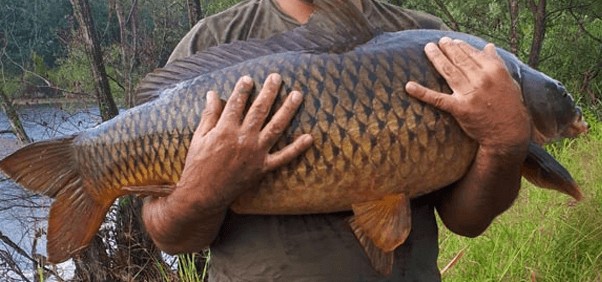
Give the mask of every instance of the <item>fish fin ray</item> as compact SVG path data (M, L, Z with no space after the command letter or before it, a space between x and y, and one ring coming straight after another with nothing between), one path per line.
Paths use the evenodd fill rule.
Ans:
M521 169L521 173L523 177L536 186L559 191L572 197L578 201L582 199L583 195L579 187L568 171L552 156L541 147L531 142L529 145L527 157Z
M80 177L72 159L73 151L72 143L76 135L35 142L25 146L0 161L0 170L25 188L33 192L54 198L65 187L74 182L78 181Z
M76 135L72 135L33 143L27 145L0 161L0 170L28 190L54 198L50 211L47 238L47 251L49 261L56 263L64 261L83 248L86 247L100 226L112 201L98 203L91 195L87 193L74 156L73 142Z
M397 247L405 242L411 230L411 218L410 203L408 198L405 194L388 195L382 199L368 202L353 204L352 207L354 214L349 221L352 230L376 269L380 272L391 268L393 261L382 257L386 254L391 254Z
M272 54L296 51L301 52L319 53L326 52L341 53L351 50L357 46L370 40L378 33L358 9L350 1L330 0L328 1L317 1L316 10L309 20L307 24L264 40L258 39L252 39L245 41L237 41L212 47L188 57L176 60L168 64L164 68L158 69L149 74L141 81L136 90L135 99L135 104L139 105L153 100L159 97L161 92L179 82L191 79L201 75L231 66L249 60Z
M354 229L354 233L361 246L362 246L371 264L376 271L385 276L389 275L392 271L394 259L394 251L386 252L377 247L367 234L360 229ZM351 223L352 227L353 229L353 224Z
M59 194L51 206L48 222L47 245L48 261L52 263L59 263L67 260L83 249L87 247L92 239L97 233L105 217L112 202L108 201L103 203L99 203L83 191L84 187L80 185L75 189L75 193L70 193L71 191L64 191Z

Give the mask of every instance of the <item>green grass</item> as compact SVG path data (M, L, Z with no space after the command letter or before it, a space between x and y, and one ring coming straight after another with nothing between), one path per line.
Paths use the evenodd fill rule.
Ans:
M460 237L441 227L440 236L440 252L439 264L442 269L461 251L464 255L443 276L443 281L602 281L602 122L592 122L589 135L575 140L565 141L547 149L569 170L584 192L585 199L577 204L565 195L549 190L538 189L525 181L518 198L512 208L498 218L482 236L472 239Z

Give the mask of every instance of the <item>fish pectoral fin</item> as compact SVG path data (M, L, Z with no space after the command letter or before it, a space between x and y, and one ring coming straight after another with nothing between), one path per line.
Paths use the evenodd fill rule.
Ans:
M568 195L572 197L578 201L582 199L583 195L579 187L568 171L555 159L547 152L543 148L536 144L530 142L528 149L528 153L521 169L521 174L531 183L539 187L555 190Z
M391 273L393 262L393 251L399 246L405 242L411 230L411 218L410 203L408 197L403 194L385 196L383 199L351 205L355 215L348 221L356 237L364 249L372 264L375 269L382 274L387 275Z
M121 188L121 190L129 194L135 194L141 197L149 196L158 197L164 197L170 195L175 189L175 185L146 185L144 186L126 186Z

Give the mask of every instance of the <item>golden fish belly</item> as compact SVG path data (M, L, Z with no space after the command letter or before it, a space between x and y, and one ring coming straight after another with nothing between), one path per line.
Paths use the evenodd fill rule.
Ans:
M406 114L406 121L411 121L401 126L396 122L388 122L384 128L380 129L368 121L374 132L361 135L357 132L347 132L346 138L331 138L337 135L333 132L325 135L318 129L309 132L314 136L327 136L327 138L316 138L314 146L294 163L267 176L258 187L240 196L231 207L236 213L251 214L303 214L337 212L351 209L351 204L380 199L387 195L402 193L412 198L443 188L461 178L472 162L478 145L466 136L449 116L434 117L432 109L422 107L417 103L410 107L418 109L423 118L420 123L412 123L418 113L411 110Z

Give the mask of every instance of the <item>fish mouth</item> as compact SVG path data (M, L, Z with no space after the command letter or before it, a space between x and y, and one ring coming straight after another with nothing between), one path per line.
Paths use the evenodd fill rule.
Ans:
M573 138L578 136L582 134L586 134L588 131L589 127L587 123L583 118L583 114L579 108L577 108L576 111L576 115L574 120L564 131L562 135L564 137Z
M555 134L547 134L543 131L538 130L536 126L533 127L532 138L531 138L533 142L541 146L565 138L575 138L579 136L588 132L589 127L586 121L584 120L583 115L580 109L576 108L574 117L573 121L569 124L567 124L563 127L559 127Z

